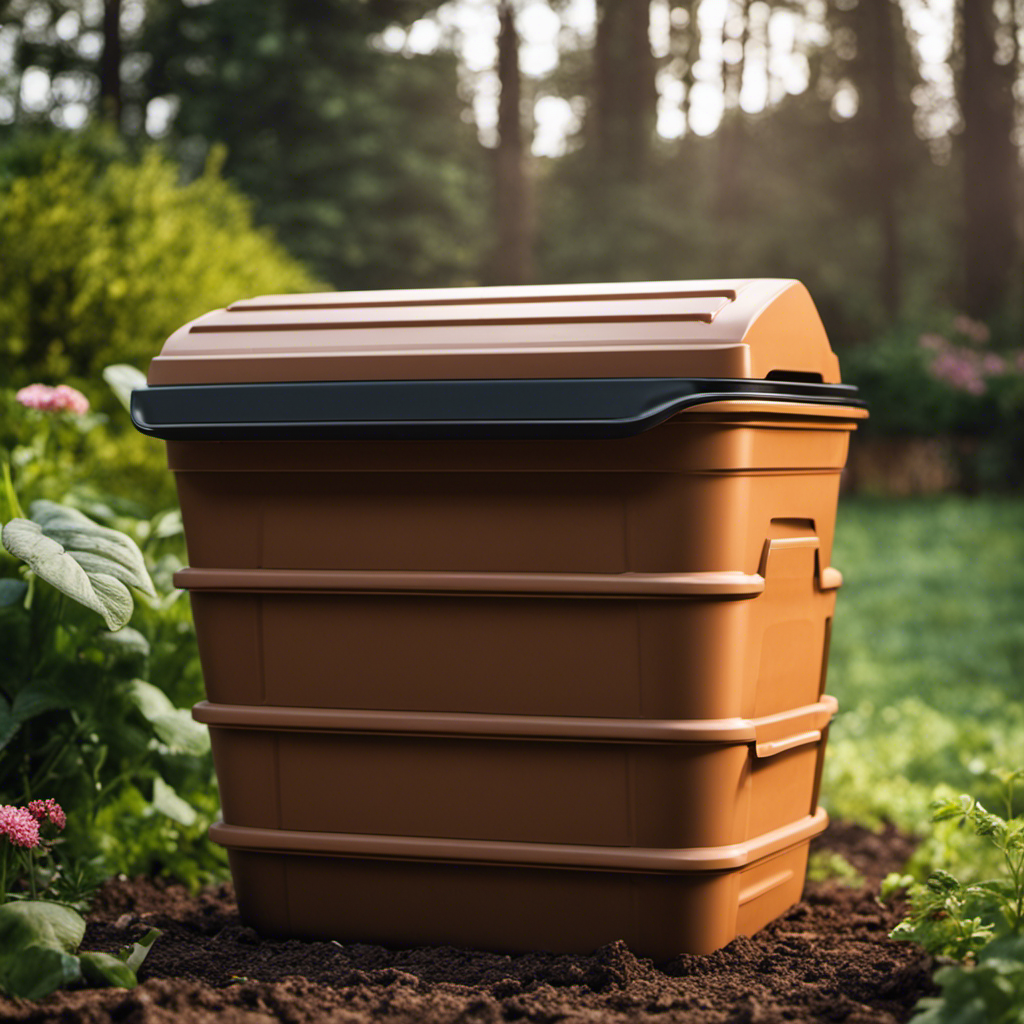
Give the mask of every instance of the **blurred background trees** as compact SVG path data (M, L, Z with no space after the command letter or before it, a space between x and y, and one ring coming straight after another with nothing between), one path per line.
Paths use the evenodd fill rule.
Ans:
M447 0L0 0L0 218L18 174L31 172L25 138L48 132L66 147L85 137L91 150L118 148L111 160L138 163L155 143L182 184L217 179L314 279L338 289L542 281L794 276L807 283L853 379L894 376L893 408L875 420L891 431L917 433L921 383L947 398L944 430L977 439L999 432L1024 411L1001 394L1019 394L1020 329L1024 322L1021 174L1024 4L1019 0ZM55 276L35 348L18 348L27 328L6 329L0 360L21 354L11 373L50 370L59 318L82 319L82 301L56 314L53 304L79 286ZM961 313L984 325L986 341L963 341L952 326ZM139 337L139 350L153 350L166 326L162 311ZM974 376L950 370L961 346L980 368ZM18 279L17 244L7 234L1 259ZM270 262L268 274L285 291L299 280ZM195 312L170 291L154 305ZM71 361L80 372L103 359L95 353ZM229 234L246 232L215 211L211 215ZM245 292L244 277L227 277L224 290ZM920 336L942 336L945 360ZM216 257L231 260L226 238ZM1009 482L1012 464L995 475Z

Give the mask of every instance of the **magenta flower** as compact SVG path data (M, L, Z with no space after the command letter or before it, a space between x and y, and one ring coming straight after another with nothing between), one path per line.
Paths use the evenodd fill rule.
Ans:
M972 351L954 348L939 353L931 363L930 370L933 377L950 385L955 389L977 396L985 394L986 386L978 355Z
M52 797L45 800L34 800L29 802L27 809L36 821L40 822L47 820L59 829L64 829L66 822L66 816L60 805Z
M89 401L81 392L67 385L50 386L37 383L21 389L16 393L16 400L25 407L51 412L66 411L76 415L82 415L90 409Z
M2 805L0 809L0 835L5 835L14 845L30 849L37 847L40 842L39 823L27 808L22 808L11 805Z
M958 315L953 322L953 329L968 339L972 344L979 345L987 343L990 338L990 328L982 322L973 319L965 315Z

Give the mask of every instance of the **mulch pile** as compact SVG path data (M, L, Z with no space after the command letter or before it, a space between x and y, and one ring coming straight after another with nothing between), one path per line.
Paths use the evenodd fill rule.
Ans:
M808 883L802 903L752 938L740 938L711 956L682 955L659 965L633 955L622 941L585 956L535 953L515 957L443 947L392 950L368 945L265 940L240 923L230 887L225 885L192 898L182 886L145 880L111 880L98 895L83 948L115 950L155 926L164 930L140 973L142 984L134 992L117 989L60 992L36 1004L0 999L0 1020L26 1022L157 1024L162 1022L248 1024L278 1020L291 1024L349 1022L565 1022L686 1022L690 1024L771 1024L782 1021L881 1024L908 1021L918 998L932 992L933 961L918 947L886 938L903 908L881 907L876 900L879 880L908 859L914 843L892 828L877 836L857 826L833 825L816 845L841 853L867 878L867 885L854 889L834 882Z

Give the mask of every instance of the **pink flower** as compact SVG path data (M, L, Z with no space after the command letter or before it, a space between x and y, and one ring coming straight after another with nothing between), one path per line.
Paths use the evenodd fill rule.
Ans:
M984 394L986 387L978 354L969 350L952 348L938 354L929 367L933 377L946 383L958 390L977 396Z
M983 357L982 364L983 370L990 375L998 375L1003 373L1006 369L1006 362L1000 355L993 353L988 353Z
M54 391L53 387L36 383L20 389L16 394L16 400L25 407L51 411L53 407L52 403Z
M90 404L87 398L79 391L67 385L58 385L54 391L54 407L67 411L75 415L82 415L89 411Z
M76 415L82 415L89 410L89 401L81 392L67 385L59 385L55 387L37 383L21 389L16 393L16 400L25 407L51 412L58 411L66 411Z
M11 805L2 805L0 809L0 835L6 835L14 845L30 849L38 846L40 842L39 823L27 808L22 808Z
M944 350L948 346L948 342L943 336L932 333L921 334L918 340L919 346L927 350L936 352Z
M953 322L953 329L965 337L975 345L985 344L990 338L990 328L982 322L973 319L965 315L958 315Z
M62 831L66 824L66 816L60 805L52 797L45 800L36 800L28 802L27 809L34 819L41 822L45 819Z

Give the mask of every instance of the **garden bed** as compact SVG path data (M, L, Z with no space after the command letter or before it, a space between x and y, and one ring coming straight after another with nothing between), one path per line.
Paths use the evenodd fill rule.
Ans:
M868 881L856 888L833 881L807 883L803 902L753 938L741 938L708 956L680 956L659 966L635 957L623 943L613 943L587 956L532 954L514 957L446 948L392 950L366 945L263 940L239 922L230 887L222 886L191 898L183 887L144 880L113 880L100 891L89 920L86 947L113 951L152 926L164 930L140 972L141 986L133 992L115 989L62 992L34 1004L0 999L0 1020L31 1022L230 1022L338 1022L573 1021L756 1022L790 1021L871 1024L908 1020L918 998L931 992L932 960L916 946L889 941L887 933L899 919L899 908L882 907L875 901L880 878L906 861L914 844L892 828L877 836L858 826L833 825L815 846L842 854Z

